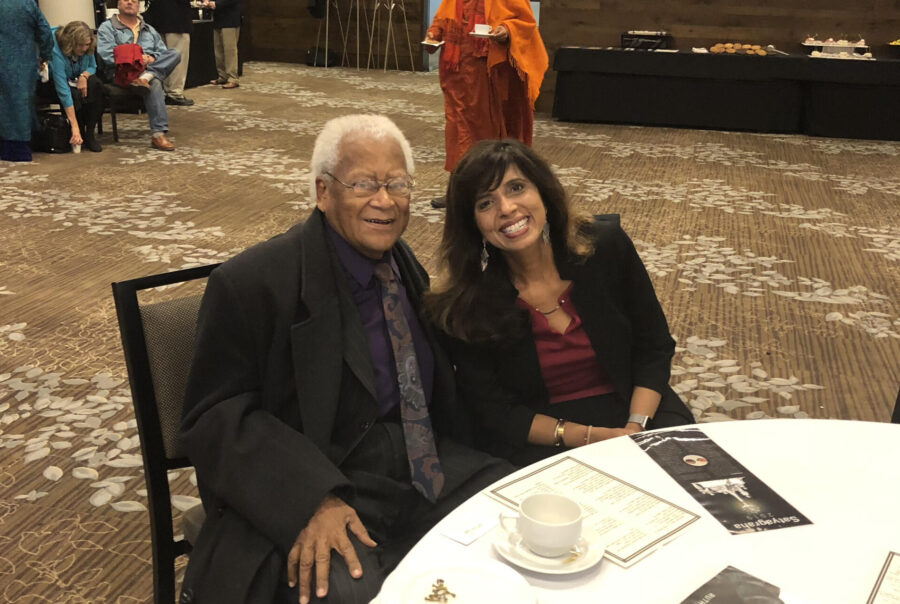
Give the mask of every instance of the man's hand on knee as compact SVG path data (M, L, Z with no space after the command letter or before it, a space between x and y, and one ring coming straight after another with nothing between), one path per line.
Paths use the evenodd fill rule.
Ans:
M362 576L363 570L347 533L348 527L361 543L370 547L376 546L353 508L334 495L328 495L323 500L305 528L301 531L289 553L287 564L288 583L292 587L297 584L299 578L299 603L305 604L309 601L313 569L315 569L316 595L321 598L327 595L331 553L332 549L337 551L345 560L352 577L357 578Z

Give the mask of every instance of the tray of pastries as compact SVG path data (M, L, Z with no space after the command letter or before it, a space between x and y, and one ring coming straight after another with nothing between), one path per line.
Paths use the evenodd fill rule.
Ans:
M758 44L754 44L735 42L729 42L727 43L717 43L709 48L709 52L716 54L735 54L752 55L765 56L769 54L765 48Z

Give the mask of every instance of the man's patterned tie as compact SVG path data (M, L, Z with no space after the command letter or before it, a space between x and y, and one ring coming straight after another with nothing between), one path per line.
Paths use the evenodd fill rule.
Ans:
M375 275L382 283L382 298L384 314L392 345L399 383L401 417L412 481L415 488L433 503L441 491L445 478L438 458L425 395L421 381L419 367L409 326L401 305L399 288L390 265L385 262L378 262L375 268Z

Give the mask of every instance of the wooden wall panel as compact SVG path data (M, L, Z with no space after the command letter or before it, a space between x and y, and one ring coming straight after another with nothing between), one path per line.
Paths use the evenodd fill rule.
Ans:
M694 46L709 46L717 42L736 42L770 44L789 52L803 52L800 42L808 35L818 34L820 39L846 34L851 41L860 35L865 37L874 55L884 57L888 54L886 43L900 37L900 0L541 0L540 30L552 62L555 50L562 45L604 46L618 46L621 33L630 29L665 30L672 34L677 48L688 49ZM549 111L552 106L556 75L551 70L546 75L537 105L538 111Z
M866 38L876 56L885 56L885 43L900 36L900 0L541 0L541 32L552 61L555 49L562 45L618 46L620 33L632 29L667 30L674 36L677 47L707 46L720 41L772 44L788 52L802 52L801 42L807 35L818 34L820 38L835 37L845 34L852 39L861 34ZM245 19L242 34L242 51L245 59L304 62L307 49L315 45L319 21L309 16L305 0L244 0ZM406 0L408 29L417 68L421 67L421 53L418 42L423 34L423 0ZM551 70L546 74L538 104L538 111L550 111L556 76ZM405 36L397 35L401 68L407 68L409 62ZM348 39L348 54L352 65L356 64L355 26ZM383 66L384 23L380 45L376 47L377 66ZM363 66L368 55L369 37L363 33L361 41ZM350 0L338 0L342 19L346 18ZM362 0L370 18L374 0ZM336 23L332 22L331 41L338 38Z
M246 39L245 53L247 60L266 60L304 63L307 50L315 46L320 23L323 23L319 45L324 47L325 39L324 20L315 19L308 13L306 0L244 0L244 25L241 37ZM421 67L422 14L424 5L423 0L405 0L406 18L415 69ZM372 58L379 67L383 67L387 25L386 10L381 7ZM401 69L409 69L409 51L405 34L399 27L403 19L396 11L393 24ZM348 59L351 65L356 66L356 23L355 12L349 24L350 31L347 36ZM333 11L330 16L329 49L341 49L341 32ZM360 23L360 64L365 66L369 50L369 40L365 23ZM363 9L360 14L364 22L371 23L375 0L361 0ZM341 23L346 29L349 9L349 0L337 0ZM392 53L388 68L393 68L395 61Z

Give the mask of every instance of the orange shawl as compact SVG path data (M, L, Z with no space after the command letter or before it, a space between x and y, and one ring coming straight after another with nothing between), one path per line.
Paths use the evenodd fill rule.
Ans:
M484 0L486 22L493 27L502 25L510 32L507 44L490 43L488 47L487 67L489 74L493 67L506 61L515 69L520 78L527 85L529 104L532 108L539 93L544 74L548 67L548 57L540 35L528 0ZM436 12L432 26L441 29L443 34L460 27L457 20L457 0L443 0ZM450 49L445 48L442 53ZM458 56L454 62L458 63Z

